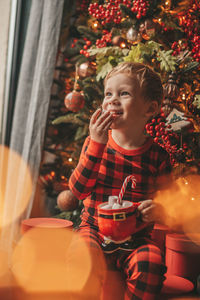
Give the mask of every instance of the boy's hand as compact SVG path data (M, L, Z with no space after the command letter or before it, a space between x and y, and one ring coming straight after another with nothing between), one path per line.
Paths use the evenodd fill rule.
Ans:
M156 206L154 202L153 204L153 200L149 199L150 200L146 200L139 202L142 203L138 206L138 210L141 214L142 221L146 222L150 222L155 221L154 211Z
M114 118L110 112L108 111L104 111L103 113L101 108L98 108L94 113L91 118L89 127L90 135L91 139L97 142L104 144L106 144L108 140L108 131L111 125Z

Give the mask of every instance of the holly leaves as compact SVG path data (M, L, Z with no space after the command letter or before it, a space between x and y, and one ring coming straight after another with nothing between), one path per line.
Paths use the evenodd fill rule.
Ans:
M154 41L149 41L145 43L139 43L136 45L131 47L131 50L130 50L128 55L124 58L124 61L130 61L144 63L149 63L152 59L156 58L160 63L160 69L162 73L162 71L169 72L174 72L176 68L177 64L176 58L172 55L173 50L162 50L161 48L161 44L158 43Z
M177 59L172 54L173 50L163 50L162 45L154 41L148 41L145 43L141 42L136 45L132 46L131 49L122 49L118 46L98 48L93 48L88 51L91 56L96 56L97 72L96 80L99 81L104 78L110 72L114 66L118 65L121 61L127 61L143 63L153 65L152 60L155 59L157 60L159 64L160 72L168 72L166 73L175 72L177 64Z
M112 70L111 69L119 63L123 61L123 57L127 55L129 51L128 49L121 49L121 48L117 46L112 46L114 47L109 47L95 48L88 50L90 56L96 56L97 69L97 73L96 80L99 81L102 79L104 79L108 72Z
M176 70L177 62L175 57L173 56L172 55L173 50L169 50L167 51L163 50L159 50L157 54L157 58L159 62L160 60L160 69L163 71L170 72L174 72Z

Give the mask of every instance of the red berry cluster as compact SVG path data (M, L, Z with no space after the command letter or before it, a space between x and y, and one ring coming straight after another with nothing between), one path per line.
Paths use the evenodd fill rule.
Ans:
M181 51L183 51L187 49L188 47L188 43L186 42L183 43L181 40L180 43L175 41L171 46L171 47L173 51L172 55L175 56L179 55Z
M74 48L75 47L78 40L78 39L75 38L75 40L74 38L71 44L71 48Z
M96 44L97 48L99 48L106 47L107 45L107 43L111 43L112 37L112 33L106 30L103 30L103 35L101 39L97 39Z
M198 61L199 63L200 61L200 35L196 34L195 34L192 40L193 45L192 52L194 59Z
M172 43L171 47L173 51L172 55L175 56L179 54L181 50L181 48L179 44L177 44L179 43L175 41L174 43L173 41L173 45Z
M166 24L162 19L162 21L158 21L159 24L164 32L171 31L175 30L170 26L168 25L170 24Z
M166 125L166 119L164 113L161 113L161 114L152 119L146 126L146 132L153 137L155 142L157 143L162 147L166 149L166 150L170 155L171 161L173 165L176 161L176 157L181 151L181 149L177 149L177 146L172 144L171 140L172 138L177 140L178 139L178 135L170 129L172 125Z
M184 16L179 16L180 25L183 27L184 31L189 39L191 43L192 53L195 60L200 61L200 29L199 20L200 8L200 4L199 0L191 0L189 9L188 10L184 12Z
M164 23L161 23L162 28L163 26L163 31L167 32L172 31L173 31L173 28L168 26Z
M88 49L92 44L92 42L86 38L83 38L85 42L85 46L84 44L83 49L80 50L80 54L85 55L83 56L89 57L89 52L87 51Z
M175 42L177 41L173 42L173 45L172 43L171 47L173 51L172 55L175 56L179 55L181 51L184 51L188 49L188 45L187 41L184 41L184 43L181 39L179 42Z
M109 23L113 22L117 24L118 24L121 22L122 18L122 13L120 9L120 4L124 1L122 0L110 0L109 2L103 5L98 5L98 3L91 3L88 9L90 15L97 19L97 20L101 20L101 24L104 26L107 23Z
M109 1L103 5L98 5L98 3L91 3L88 10L90 15L97 19L97 20L101 20L101 24L104 26L105 24L115 22L113 23L120 24L122 20L122 12L120 9L120 4L124 5L136 14L136 18L140 19L142 17L146 16L147 11L149 7L149 1L145 0L135 0L134 2L130 0L111 0Z
M147 11L149 7L149 1L145 0L135 0L133 3L133 5L131 9L132 12L136 13L136 18L139 19L142 17L146 16Z

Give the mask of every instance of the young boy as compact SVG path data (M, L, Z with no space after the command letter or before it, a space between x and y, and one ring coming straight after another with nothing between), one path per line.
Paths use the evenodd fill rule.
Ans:
M144 129L147 122L159 112L163 96L163 90L160 78L150 67L140 63L125 62L118 65L105 77L105 95L102 106L92 116L90 122L90 136L85 140L79 162L70 179L69 186L71 190L77 198L84 199L84 204L79 231L92 246L102 247L104 251L112 254L104 254L112 259L117 267L124 272L127 286L125 299L137 299L148 300L155 299L161 289L164 278L165 268L159 248L150 240L149 235L152 229L154 204L152 200L156 191L165 187L170 179L171 168L170 159L168 153L151 139L145 135ZM115 246L112 253L112 244L106 245L98 228L97 215L97 207L100 203L108 201L110 195L118 196L124 180L129 175L134 175L137 183L134 190L128 186L123 199L135 202L142 202L138 207L140 215L137 220L137 232L133 235L131 240L121 245L119 250Z

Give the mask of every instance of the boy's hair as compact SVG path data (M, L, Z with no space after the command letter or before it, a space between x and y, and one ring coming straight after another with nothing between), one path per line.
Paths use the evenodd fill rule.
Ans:
M121 73L119 74L124 73L133 78L134 81L136 85L139 85L140 91L141 94L145 101L157 101L159 105L161 105L163 98L163 88L160 76L150 67L146 65L141 63L127 62L123 62L118 65L111 70L107 75L104 80L104 84L106 83L108 79L115 75Z

